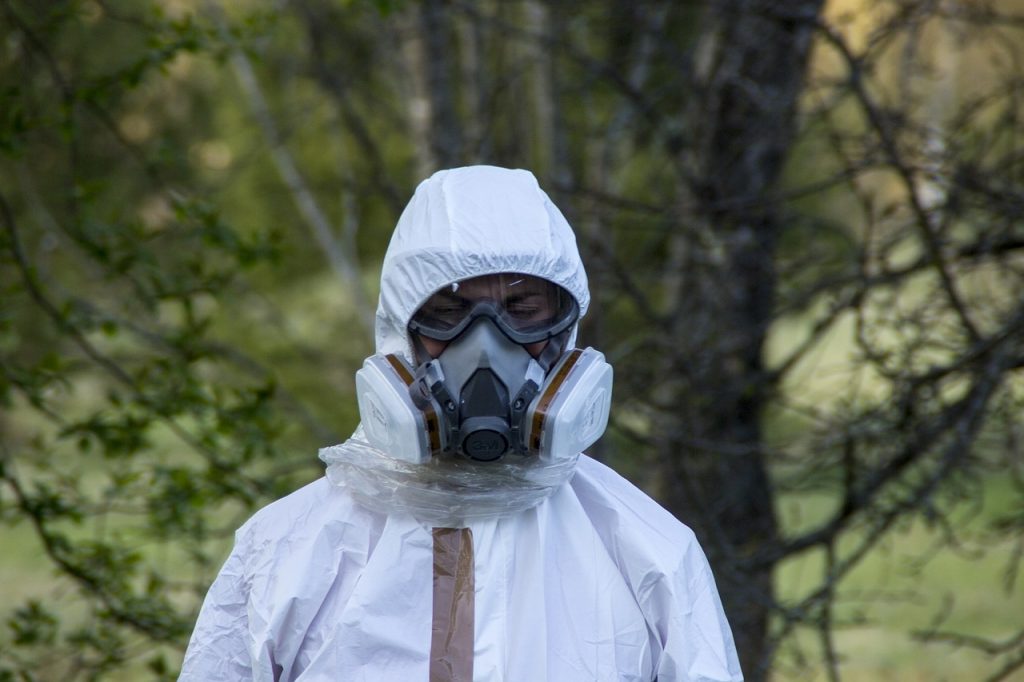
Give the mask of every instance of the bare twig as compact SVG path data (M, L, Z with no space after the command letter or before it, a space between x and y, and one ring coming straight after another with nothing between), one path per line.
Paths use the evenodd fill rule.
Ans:
M212 0L207 0L206 7L217 23L224 39L230 45L230 60L238 80L248 99L250 109L268 144L275 167L290 192L296 205L333 271L352 298L356 313L366 335L373 338L374 310L368 300L362 280L360 267L354 255L347 253L336 238L332 227L284 143L251 63L244 51L230 36L226 21L218 5Z
M935 221L921 199L914 171L904 160L887 118L865 86L861 60L853 51L840 33L825 23L820 23L820 32L842 57L847 67L850 85L880 141L889 163L903 182L908 203L915 217L915 221L932 263L939 277L951 305L956 311L965 330L975 342L980 335L966 307L950 272L936 233Z

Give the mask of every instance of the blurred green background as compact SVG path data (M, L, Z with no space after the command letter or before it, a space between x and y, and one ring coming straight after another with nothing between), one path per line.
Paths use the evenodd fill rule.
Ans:
M352 375L370 352L380 264L393 225L417 182L439 168L482 162L531 169L575 227L595 298L581 340L604 351L617 369L610 430L592 453L628 476L695 529L711 559L750 680L1024 680L1022 385L1024 356L1024 5L1020 1L724 0L703 2L498 0L294 0L287 2L192 0L0 0L0 607L0 680L174 679L202 596L231 545L232 533L255 509L322 475L316 449L343 440L358 423Z

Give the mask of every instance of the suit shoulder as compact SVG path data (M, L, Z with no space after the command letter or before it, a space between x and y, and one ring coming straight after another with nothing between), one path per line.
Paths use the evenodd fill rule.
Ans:
M643 491L609 467L586 456L582 456L571 484L587 514L597 527L612 527L619 532L640 541L641 545L660 547L663 552L671 552L673 548L684 550L697 543L693 531L670 513Z
M237 536L255 540L304 536L309 530L329 524L332 519L347 519L366 512L356 505L346 492L330 483L325 477L321 477L258 510L238 529Z

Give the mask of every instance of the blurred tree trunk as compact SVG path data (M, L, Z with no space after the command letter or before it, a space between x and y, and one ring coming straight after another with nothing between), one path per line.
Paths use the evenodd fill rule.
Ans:
M492 75L488 72L486 60L484 27L478 14L456 18L455 25L459 46L459 68L462 108L465 113L462 119L462 134L466 152L465 162L472 164L481 163L488 158L491 141L487 124L489 80Z
M704 16L693 68L693 92L684 114L684 143L678 159L685 182L680 230L673 237L668 275L669 312L665 376L677 377L659 395L663 417L657 460L662 471L663 499L670 511L695 527L718 572L719 585L748 680L764 680L771 653L768 643L768 620L772 599L772 566L744 563L756 550L779 542L771 484L762 447L761 418L772 389L761 360L767 330L772 320L776 274L774 264L781 219L772 201L789 147L815 19L822 0L805 0L783 5L766 0L738 0L714 4Z
M409 99L410 119L418 157L418 177L427 177L436 170L461 165L463 150L463 139L456 104L456 89L452 81L455 70L453 62L458 53L452 47L455 36L452 13L446 9L444 0L425 0L409 7L406 14L408 37L405 42L403 55L412 85L412 95Z

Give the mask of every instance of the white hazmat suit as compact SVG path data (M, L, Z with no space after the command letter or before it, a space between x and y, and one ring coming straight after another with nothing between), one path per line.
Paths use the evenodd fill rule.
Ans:
M367 445L359 429L347 443L322 450L328 475L259 511L237 532L235 547L207 595L187 651L180 680L192 682L239 681L408 681L461 680L522 682L619 680L704 682L742 680L731 634L708 563L692 532L623 478L585 455L559 459L558 463L517 473L516 462L404 465ZM376 323L377 351L415 357L406 327L417 308L440 287L467 278L501 272L527 273L560 284L576 298L582 316L590 302L586 278L571 229L528 171L473 167L439 172L421 184L399 222L385 258Z

